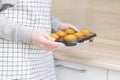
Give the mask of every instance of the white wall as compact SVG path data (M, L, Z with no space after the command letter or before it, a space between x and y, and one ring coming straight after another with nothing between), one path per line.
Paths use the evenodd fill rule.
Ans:
M63 21L71 23L77 26L81 29L88 28L86 29L90 29L98 34L98 38L110 39L115 40L120 40L120 10L120 0L53 0L53 2L52 13L56 16L57 16Z
M71 23L81 28L82 27L84 26L85 28L86 23L86 19L87 11L88 7L87 9L88 3L88 1L86 0L53 0L53 6L52 7L53 13L56 17L57 16L63 21Z

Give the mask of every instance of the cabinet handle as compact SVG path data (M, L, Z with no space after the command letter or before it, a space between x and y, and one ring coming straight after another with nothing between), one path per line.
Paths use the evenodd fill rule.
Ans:
M74 70L77 71L84 72L84 73L88 71L85 69L79 69L68 66L62 65L56 65L56 67L61 67Z

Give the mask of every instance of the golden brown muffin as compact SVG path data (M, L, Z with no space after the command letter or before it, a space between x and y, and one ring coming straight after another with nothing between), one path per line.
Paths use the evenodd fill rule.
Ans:
M77 39L78 38L74 35L71 34L64 36L63 40L66 41L76 41Z
M55 33L61 37L63 37L67 34L63 31L57 31L59 32Z
M75 46L77 43L77 37L74 35L71 34L64 36L63 40L66 46Z
M68 29L67 30L66 28L65 33L69 34L72 34L76 32L76 31L70 28Z
M85 37L84 33L80 32L77 32L73 34L77 37L78 41L80 39L84 39Z
M93 33L89 30L84 30L80 31L85 35L88 36L92 34Z
M54 41L58 41L60 38L61 37L56 34L54 33L50 35L52 37L56 40Z

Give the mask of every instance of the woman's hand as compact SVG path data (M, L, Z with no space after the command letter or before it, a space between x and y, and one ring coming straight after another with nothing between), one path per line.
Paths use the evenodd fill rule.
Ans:
M32 34L31 41L31 43L35 45L44 50L53 50L59 47L64 46L64 44L57 42L56 43L54 38L53 38L45 32L40 30L34 30Z
M75 31L79 31L79 29L75 26L71 24L66 23L62 23L61 26L60 24L58 30L65 30L69 28L71 28L75 30Z

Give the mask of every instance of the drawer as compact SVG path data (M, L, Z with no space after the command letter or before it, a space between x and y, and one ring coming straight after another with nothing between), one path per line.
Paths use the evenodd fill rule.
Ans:
M94 67L92 67L80 64L69 62L57 60L55 60L55 66L56 70L57 80L106 80L107 78L107 70Z

